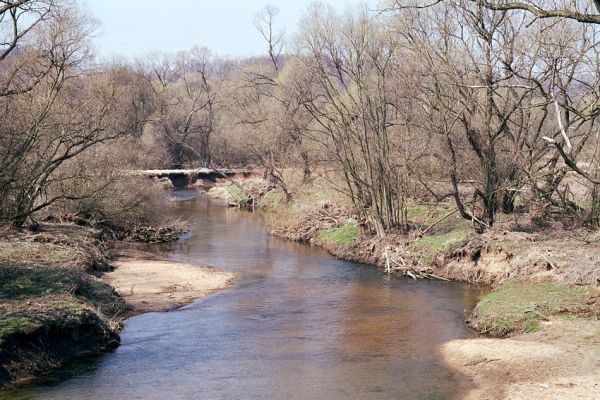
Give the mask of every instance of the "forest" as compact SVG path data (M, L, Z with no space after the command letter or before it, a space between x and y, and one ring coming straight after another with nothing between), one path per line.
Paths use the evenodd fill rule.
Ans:
M124 196L122 171L129 168L177 166L256 166L292 200L284 170L299 167L306 181L316 174L326 174L335 188L348 197L368 229L382 235L391 230L410 231L407 209L409 201L441 201L451 197L461 216L480 232L493 226L499 214L535 212L540 219L566 217L594 228L600 223L600 208L598 188L596 118L599 111L597 25L568 18L541 18L527 9L495 10L478 1L450 1L423 8L392 1L375 14L367 9L339 14L318 3L309 8L294 37L289 38L274 28L278 10L268 5L254 21L265 42L265 56L252 59L222 59L199 47L175 54L151 54L132 62L102 62L95 59L90 41L96 27L93 19L71 1L4 1L2 8L1 96L2 108L0 188L2 223L19 227L46 209L60 207L82 216L103 219L116 218L102 213L134 213L142 200L139 193L119 203L128 209L108 209L107 197ZM590 3L581 15L597 12Z

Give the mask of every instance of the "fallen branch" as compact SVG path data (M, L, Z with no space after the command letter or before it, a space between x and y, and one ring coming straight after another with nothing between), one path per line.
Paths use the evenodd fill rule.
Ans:
M437 225L445 220L452 215L458 212L459 211L458 208L457 208L440 219L435 222L422 232L418 235L419 238L426 234L427 232Z

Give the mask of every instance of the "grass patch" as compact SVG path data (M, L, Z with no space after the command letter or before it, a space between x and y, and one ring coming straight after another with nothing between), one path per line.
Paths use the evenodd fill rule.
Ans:
M278 190L271 190L258 199L257 204L259 208L270 209L274 209L278 207L285 202L285 196L283 192Z
M468 229L461 229L459 228L443 234L431 235L425 236L414 241L411 245L415 250L431 254L443 251L446 251L459 245L467 238L469 232Z
M0 265L31 265L42 266L63 265L72 262L76 257L76 251L70 248L47 243L40 243L25 241L15 241L13 242L0 242Z
M439 207L435 207L424 205L415 204L417 205L411 205L407 207L407 215L409 220L413 220L438 219L444 216L448 212L445 208Z
M79 311L83 309L82 305L77 303L72 302L68 302L62 301L63 302L58 302L50 307L49 310L54 311L59 311L74 312Z
M359 233L359 229L358 224L354 221L350 221L343 226L339 228L320 232L319 236L323 239L338 245L342 245L351 243L358 237Z
M26 333L30 332L34 330L40 326L39 322L29 318L23 317L19 317L17 318L7 318L0 321L0 343L8 336L17 333Z
M245 193L241 188L235 185L229 185L231 186L226 186L227 191L237 200L242 203L250 200Z
M484 297L479 303L473 315L470 319L470 324L479 331L499 336L503 336L513 333L534 332L538 330L540 321L551 316L566 315L588 316L596 313L587 302L592 295L597 294L597 290L587 287L575 287L553 283L540 283L508 282Z
M429 235L421 240L427 248L433 247L434 249L444 250L444 241L451 240L456 236L466 236L471 229L470 223L460 216L453 204L445 203L441 203L435 206L434 205L412 204L407 207L407 214L409 225L418 230L425 231L426 229Z
M99 307L108 315L114 315L124 310L124 303L111 286L83 272L70 269L57 267L53 268L0 267L0 301L24 301L41 297L66 294L74 297L86 303Z

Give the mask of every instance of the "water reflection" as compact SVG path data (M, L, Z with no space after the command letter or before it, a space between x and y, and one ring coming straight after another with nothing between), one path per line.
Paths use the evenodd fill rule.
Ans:
M477 289L458 284L390 279L371 268L336 260L320 250L277 239L267 234L260 216L220 207L184 191L177 195L188 200L177 204L176 213L194 223L194 234L188 240L171 245L151 246L149 250L173 259L202 264L211 264L242 273L234 288L174 312L142 315L128 320L122 335L123 343L115 353L69 366L70 374L56 381L36 383L12 392L0 392L0 398L21 399L385 399L451 399L456 393L457 377L445 367L435 350L441 342L470 335L463 325L463 310L472 306L479 294Z

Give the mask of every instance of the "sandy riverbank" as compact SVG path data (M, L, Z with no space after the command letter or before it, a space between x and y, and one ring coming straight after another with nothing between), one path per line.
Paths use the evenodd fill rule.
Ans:
M104 279L115 288L118 293L132 309L133 315L149 312L167 311L175 309L228 287L235 276L233 273L218 271L214 268L151 258L125 257L114 263L115 271L105 274Z
M451 341L442 346L442 353L447 362L455 369L467 376L473 389L467 393L465 399L543 399L547 400L580 399L598 399L600 395L600 321L588 320L567 320L555 318L541 324L539 332L518 335L507 339L475 339Z

